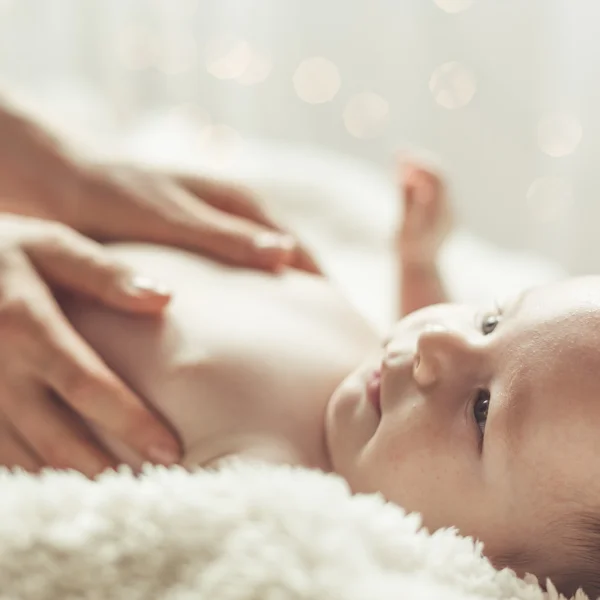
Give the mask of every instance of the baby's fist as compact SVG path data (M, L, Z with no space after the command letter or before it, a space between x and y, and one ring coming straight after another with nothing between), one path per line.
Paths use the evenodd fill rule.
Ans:
M402 160L401 170L404 211L403 219L398 229L398 244L401 255L400 259L406 263L426 265L436 261L439 251L452 227L452 214L443 182L438 174L432 168L409 160Z

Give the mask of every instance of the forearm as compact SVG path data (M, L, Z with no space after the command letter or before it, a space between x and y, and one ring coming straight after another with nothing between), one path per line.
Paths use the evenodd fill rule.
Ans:
M48 126L32 110L28 110L4 93L0 92L0 144L3 154L10 152L14 157L19 157L26 152L26 158L30 159L31 151L42 153L57 164L66 164L73 160L65 141Z
M62 220L77 189L76 165L65 144L38 120L0 91L0 211L35 217Z
M412 312L430 305L447 302L448 298L438 266L435 261L424 263L412 263L399 258L399 297L398 316L402 317Z

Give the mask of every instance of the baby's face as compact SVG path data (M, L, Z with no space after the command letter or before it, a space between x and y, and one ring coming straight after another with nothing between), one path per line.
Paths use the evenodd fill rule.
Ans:
M597 507L600 495L594 484L600 472L600 278L585 277L535 289L486 312L459 305L438 305L413 313L398 323L378 356L373 357L341 384L329 403L326 421L328 444L334 470L346 478L355 492L379 492L408 510L421 512L426 526L432 529L451 525L486 542L486 553L492 557L545 543L575 504Z

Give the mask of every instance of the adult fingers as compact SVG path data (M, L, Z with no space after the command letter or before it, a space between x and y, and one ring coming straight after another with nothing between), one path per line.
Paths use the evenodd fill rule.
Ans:
M109 306L120 309L140 313L156 313L161 311L170 300L169 292L159 283L147 277L134 273L131 269L112 258L101 245L65 226L55 223L49 223L46 235L26 245L24 249L42 278L54 285L87 295Z
M191 193L221 211L247 219L266 226L272 229L279 229L278 225L267 213L262 205L251 192L246 189L233 185L211 179L188 175L175 175L174 180Z
M170 464L178 461L180 457L179 443L174 434L107 366L70 325L47 288L33 273L32 277L22 281L22 285L27 287L27 294L18 310L4 316L10 326L15 339L20 339L19 356L17 360L24 378L29 377L55 391L63 402L72 408L79 416L118 438L152 462Z
M298 246L293 259L289 265L303 271L317 275L323 275L323 272L316 260L308 250L302 246Z
M148 461L166 464L171 464L178 461L180 453L175 437L156 415L136 396L127 387L78 336L70 327L55 324L51 337L46 340L44 345L46 350L54 353L55 359L41 368L39 374L65 402L77 413L103 431L113 435L141 454Z
M75 469L90 477L94 476L108 468L116 466L116 461L93 440L80 421L72 414L52 398L52 394L35 380L22 380L14 387L10 397L2 399L2 412L19 434L29 445L45 466L60 469Z
M245 189L213 180L189 175L174 176L176 182L200 199L217 209L225 213L231 214L264 226L270 230L285 235L291 235L269 215L260 202L251 192ZM299 241L295 240L294 250L288 256L288 265L315 274L322 274L320 267L310 253Z
M20 468L33 473L38 472L42 466L42 462L12 428L5 422L0 423L0 465L10 468Z
M232 264L272 271L278 271L289 261L295 247L295 242L291 236L273 231L263 225L239 216L225 212L197 198L183 188L174 184L161 190L165 197L165 203L170 200L174 208L172 215L157 228L154 238L150 240L206 253Z

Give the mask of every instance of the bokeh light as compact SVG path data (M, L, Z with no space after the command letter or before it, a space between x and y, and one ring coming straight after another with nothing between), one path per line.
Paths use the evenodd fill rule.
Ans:
M561 157L566 156L574 152L581 140L583 132L582 127L578 119L574 115L566 113L549 113L541 118L538 124L538 145L542 152L552 157Z
M273 67L271 59L265 54L253 48L251 51L250 61L242 75L237 78L238 83L249 86L260 83L267 79Z
M131 70L138 70L147 68L153 64L155 57L155 53L154 49L157 43L156 36L151 33L151 31L145 28L132 26L123 29L117 37L116 50L118 58L124 67Z
M339 90L341 85L341 79L339 71L336 65L331 61L322 57L311 57L302 61L295 71L293 78L293 84L296 92L301 99L306 102L312 104L320 104L330 101L335 97Z
M436 103L444 108L451 110L462 108L470 103L476 93L477 87L474 75L463 65L455 61L449 61L437 67L432 74L429 83L429 88L433 96Z
M474 0L434 0L434 2L439 8L448 13L458 13L463 11L472 6Z
M528 208L533 219L542 223L552 223L560 220L566 216L573 202L573 194L571 186L567 181L562 178L555 176L544 176L533 181L528 189L526 196Z
M346 128L351 135L360 139L372 138L381 133L383 127L389 115L389 103L382 97L372 92L365 92L356 95L351 98L346 105L343 116L344 123Z
M251 63L253 56L251 47L247 41L232 35L227 34L212 39L208 45L207 50L206 68L209 73L218 79L227 80L240 78L244 75Z
M156 65L159 70L166 74L173 75L187 72L194 67L198 51L196 43L191 35L180 34L176 37L170 37L158 53L156 57Z

